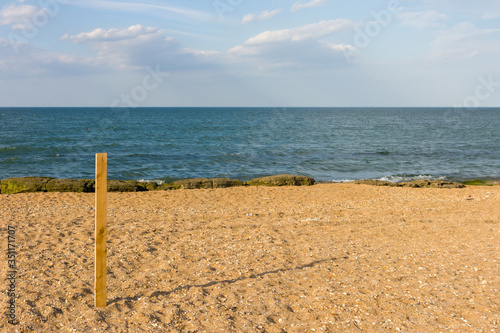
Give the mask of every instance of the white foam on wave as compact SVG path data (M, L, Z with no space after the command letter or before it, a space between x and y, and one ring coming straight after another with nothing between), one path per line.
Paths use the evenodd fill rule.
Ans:
M385 176L377 178L373 178L361 179L362 180L375 179L373 180L387 181L392 183L409 182L416 180L445 180L448 178L445 176L438 177L430 175L392 175L390 176ZM359 179L335 179L330 182L337 183L343 183L352 182Z
M331 181L334 183L345 183L354 181L354 179L335 179Z
M140 179L136 181L141 182L155 182L159 185L163 184L164 182L165 181L159 180L154 180L156 179L150 180L144 179Z
M392 175L390 176L386 176L378 178L375 179L377 180L386 181L395 183L406 182L410 182L416 180L446 180L446 176L437 177L430 175Z

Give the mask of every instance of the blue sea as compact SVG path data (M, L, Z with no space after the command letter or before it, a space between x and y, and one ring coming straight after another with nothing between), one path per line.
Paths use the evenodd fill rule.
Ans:
M278 174L295 174L311 176L318 181L345 181L359 179L384 179L392 181L403 181L422 178L454 180L487 179L500 180L500 108L463 109L445 108L139 108L135 109L85 108L0 108L0 178L31 176L48 176L58 178L94 178L95 153L108 152L108 178L167 181L177 179L207 177L225 177L246 180L262 176Z

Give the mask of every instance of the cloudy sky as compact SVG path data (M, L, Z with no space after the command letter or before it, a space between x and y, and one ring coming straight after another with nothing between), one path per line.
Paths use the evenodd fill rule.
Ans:
M155 0L133 1L94 0L5 0L0 6L0 106L340 106L500 106L500 7L496 0L421 0L193 0Z

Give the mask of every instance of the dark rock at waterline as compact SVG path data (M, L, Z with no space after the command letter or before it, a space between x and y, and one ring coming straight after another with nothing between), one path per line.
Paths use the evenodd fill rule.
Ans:
M196 179L192 179L178 180L173 182L172 185L177 186L179 187L177 188L188 189L204 189L213 188L213 183L210 179L204 178L200 178Z
M130 180L108 180L107 183L107 188L108 192L129 192L148 191L148 183L139 182Z
M155 182L139 182L139 186L144 187L146 191L154 191L158 189L159 185Z
M211 179L205 178L179 180L171 183L158 185L154 182L140 182L129 180L107 180L107 192L132 192L183 189L204 189L236 187L245 185L264 186L291 186L314 185L315 181L310 177L290 175L279 175L254 179L245 183L237 179L221 178L215 178ZM95 192L95 179L56 179L48 177L19 177L0 180L0 193L5 194L36 192L69 192L84 193Z
M246 182L245 185L256 186L310 186L315 184L315 180L313 178L305 176L289 175L277 175L275 176L270 176L259 178L254 179Z
M416 180L409 182L394 183L386 181L376 180L357 180L353 182L356 184L361 184L379 186L405 187L418 188L464 188L465 185L461 183L451 182L439 180Z
M391 184L391 183L387 181L375 180L357 180L353 182L356 184L360 184L378 186L391 186ZM392 184L396 184L397 183L392 183Z
M71 192L82 193L95 192L95 179L56 179L48 177L20 177L5 179L0 181L0 193L5 194L9 194L35 192ZM120 180L107 180L107 188L108 192L128 192L149 191L157 189L157 184L153 182L121 181Z
M164 183L162 184L157 186L155 190L161 191L172 190L180 189L181 187L182 186L178 185L172 183Z
M18 177L14 178L10 178L6 179L0 181L0 193L5 194L23 193L32 192L45 192L47 183L54 178L46 177Z
M485 180L475 179L477 180L472 180L464 181L463 184L469 186L489 186L500 185L500 181L496 180Z
M213 188L223 188L234 187L243 186L243 182L239 180L235 179L221 178L214 178L213 180L212 178L213 184Z
M242 186L243 182L239 180L234 179L222 178L215 178L211 179L205 178L199 178L195 179L191 179L179 180L173 182L169 184L161 184L160 189L199 189L222 188L226 188L231 187Z
M46 192L72 192L83 193L81 192L87 193L95 191L95 180L91 179L52 179L47 183L46 188Z
M86 193L91 192L95 192L95 179L52 179L47 183L46 192L82 192ZM156 182L141 182L130 180L122 181L124 180L107 180L107 192L128 192L151 191L156 190L157 186Z
M404 183L409 187L420 188L462 188L466 187L465 185L461 183L451 182L439 180L416 180L408 183Z

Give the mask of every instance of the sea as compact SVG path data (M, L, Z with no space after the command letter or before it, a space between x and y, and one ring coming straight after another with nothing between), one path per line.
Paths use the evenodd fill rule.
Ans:
M0 179L29 176L45 176L57 178L95 178L95 153L107 152L108 156L108 178L112 179L166 182L178 179L223 177L247 180L267 175L290 174L312 176L316 181L341 182L359 179L378 179L396 182L418 179L439 179L457 181L477 179L500 180L500 108L363 108L266 107L256 108L0 108Z

